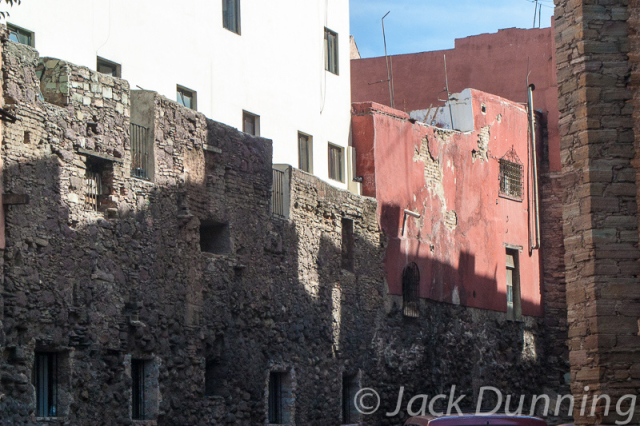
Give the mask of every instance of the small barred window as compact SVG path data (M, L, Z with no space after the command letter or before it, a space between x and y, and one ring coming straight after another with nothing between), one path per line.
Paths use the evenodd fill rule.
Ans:
M500 184L500 195L504 197L522 201L523 197L523 166L518 157L513 147L499 160L500 166L500 174L499 178Z

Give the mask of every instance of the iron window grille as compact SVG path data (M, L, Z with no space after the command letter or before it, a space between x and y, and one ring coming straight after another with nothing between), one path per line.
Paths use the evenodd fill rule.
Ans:
M329 158L328 166L328 170L329 178L337 181L344 182L344 152L343 148L335 145L329 144L328 151L328 160Z
M85 193L85 205L87 209L94 211L98 211L100 207L100 198L103 194L103 188L101 172L88 168L86 172L85 179L86 192Z
M222 0L223 10L223 26L224 28L237 34L240 34L240 0Z
M131 366L132 390L132 419L137 420L142 420L146 419L145 406L145 377L146 361L138 359L131 359Z
M325 62L325 70L333 73L337 75L339 71L338 62L338 34L335 32L325 28L324 33L324 40Z
M148 128L137 124L131 123L130 131L131 139L132 163L131 172L131 176L149 180L150 176L151 161L148 139Z
M404 268L402 278L403 313L405 317L416 318L419 316L419 288L420 276L418 267L416 263L411 262Z
M284 171L273 169L272 195L271 204L272 214L279 217L285 217L284 204L284 181L285 175Z
M36 392L36 417L58 417L58 357L56 353L36 352L34 366L34 385Z
M359 387L357 379L357 375L343 375L342 390L342 424L351 424L359 422L359 414L355 406L354 400L357 394Z
M9 32L9 40L18 43L24 44L29 46L34 47L34 33L23 28L21 28L11 24L7 24L7 28Z
M282 383L284 373L278 372L271 372L269 379L269 395L268 399L269 419L269 423L278 424L282 423L283 419L283 406Z
M499 175L500 188L499 195L506 198L522 201L523 197L523 166L513 147L499 160L500 168L500 177Z

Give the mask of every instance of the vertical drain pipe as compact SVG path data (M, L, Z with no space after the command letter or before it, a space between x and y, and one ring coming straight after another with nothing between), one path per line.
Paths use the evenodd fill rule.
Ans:
M530 126L533 155L533 172L534 200L535 208L534 212L535 216L535 242L533 246L531 246L530 251L531 252L535 249L540 249L540 234L539 211L539 197L538 184L537 161L536 135L535 130L535 116L533 106L533 92L535 89L535 84L530 84L528 87L528 103L530 119Z

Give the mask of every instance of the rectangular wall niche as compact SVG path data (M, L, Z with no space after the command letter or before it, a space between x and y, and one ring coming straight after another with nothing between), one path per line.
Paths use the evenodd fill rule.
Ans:
M229 228L228 224L209 221L203 221L200 226L200 243L201 251L204 252L216 254L228 254L231 250L231 245Z
M342 268L347 270L353 272L354 268L354 225L353 220L344 218L341 220L342 238L341 261Z

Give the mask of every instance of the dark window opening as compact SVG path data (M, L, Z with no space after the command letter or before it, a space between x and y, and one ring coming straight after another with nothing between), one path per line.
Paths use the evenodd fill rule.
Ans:
M131 359L131 366L132 390L132 419L137 420L146 420L146 392L147 394L146 377L147 361L139 359Z
M413 261L404 268L402 278L403 313L405 317L417 318L419 315L419 290L420 276L418 266Z
M121 78L121 65L111 61L105 59L97 56L97 71L103 74L112 75L110 76Z
M56 353L36 352L35 356L33 382L36 392L36 417L54 417L58 416L58 356Z
M260 120L258 115L253 114L243 110L243 132L249 134L253 136L260 136Z
M517 320L521 319L521 299L519 273L519 262L518 251L514 249L506 249L506 262L507 312L507 319L512 320Z
M229 229L228 225L226 224L210 222L203 222L200 226L200 243L201 251L216 254L228 254L231 250L231 245Z
M195 110L197 109L197 91L191 90L177 84L177 102L181 105L188 108Z
M328 149L328 170L329 178L337 181L344 182L344 149L341 147L335 145L329 144Z
M342 424L350 424L357 423L359 420L358 412L355 406L354 400L359 389L359 387L356 375L343 375L342 390Z
M513 146L502 159L499 160L500 168L500 177L499 175L500 189L499 194L500 196L520 201L523 199L523 166L518 157Z
M283 423L283 407L282 384L284 373L278 372L271 372L269 379L269 396L268 400L269 408L269 423L278 424Z
M350 271L354 271L354 225L353 220L349 219L343 218L341 222L342 222L342 243L341 264L342 268Z
M148 128L137 124L131 123L130 128L131 151L132 155L132 161L131 176L143 179L150 179L151 175L151 168L152 152L148 136Z
M237 34L240 34L240 0L222 0L223 10L223 27Z
M205 396L221 396L224 388L224 381L226 376L223 371L221 363L217 360L213 359L209 359L206 361L205 374Z
M9 32L9 40L18 43L24 44L29 46L34 47L35 43L34 42L35 37L33 32L17 26L11 24L7 24L7 28Z
M312 137L308 135L298 132L299 148L299 169L309 173L313 173L313 167L312 160L313 156L312 147Z
M335 32L325 28L324 33L324 40L325 62L325 70L329 71L337 75L339 70L338 65L338 34Z

